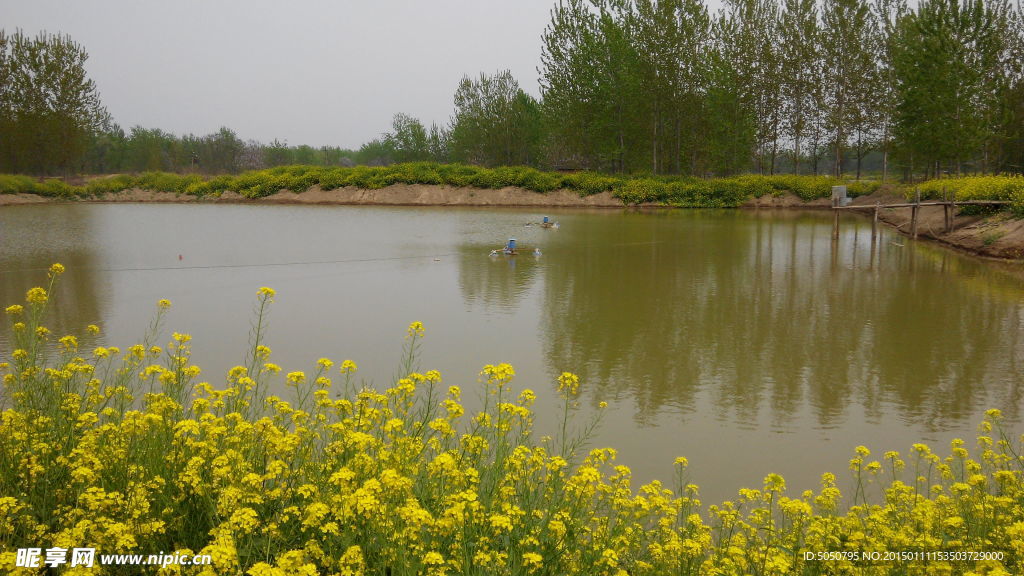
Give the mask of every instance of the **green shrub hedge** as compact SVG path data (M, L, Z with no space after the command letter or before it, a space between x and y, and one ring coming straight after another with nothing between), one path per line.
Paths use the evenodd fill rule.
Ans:
M366 189L378 189L397 184L415 184L492 189L517 187L542 194L563 188L584 196L608 192L625 203L633 205L651 203L681 207L736 207L751 198L790 193L805 201L829 197L832 186L844 182L833 177L784 174L771 176L751 174L722 178L704 179L692 177L639 175L622 176L585 172L564 173L543 171L521 166L489 168L468 165L418 162L380 167L361 166L349 167L284 166L238 174L207 177L156 172L95 178L80 186L69 185L58 179L40 180L24 175L0 175L0 194L27 193L53 197L93 196L136 188L197 196L218 196L229 189L247 198L261 198L286 189L300 194L314 186L329 190L348 186ZM1018 213L1024 214L1024 176L987 176L933 180L919 184L924 199L940 198L944 188L954 191L957 200L982 199L1010 200ZM880 182L872 180L845 181L850 196L870 194L879 188ZM905 186L903 190L908 196L913 194L913 187Z

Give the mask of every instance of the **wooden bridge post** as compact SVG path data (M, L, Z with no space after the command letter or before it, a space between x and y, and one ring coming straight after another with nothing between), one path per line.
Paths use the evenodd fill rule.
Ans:
M838 240L839 236L839 211L835 201L833 203L833 211L834 217L832 235L832 240Z
M872 227L871 238L873 242L876 240L878 233L878 220L880 203L876 202L873 215Z
M911 234L913 239L916 239L918 235L917 229L918 225L918 218L920 206L920 190L918 186L915 190L915 202L912 208L912 213Z
M942 195L944 218L944 232L948 233L950 229L950 207L948 195L946 186L943 186Z
M848 203L847 196L847 188L844 184L837 186L832 186L831 191L832 204L834 215L832 240L837 240L839 237L839 208L843 207Z

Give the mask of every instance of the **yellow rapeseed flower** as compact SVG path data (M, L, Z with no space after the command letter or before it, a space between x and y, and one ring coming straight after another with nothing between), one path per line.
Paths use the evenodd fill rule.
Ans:
M158 300L157 305L159 309L165 310L170 308L172 304L170 300L165 299L162 299Z
M503 530L507 531L511 531L513 527L512 521L509 516L501 514L497 514L490 516L489 522L492 528L499 532Z
M423 323L419 321L413 321L409 326L407 330L407 337L411 338L416 337L420 337L424 336L425 331Z
M520 393L519 398L520 402L526 405L531 405L535 401L536 397L535 393L529 389L525 389Z
M528 552L523 554L522 558L523 566L528 568L532 570L541 567L543 562L543 558L541 555L534 552Z
M276 294L276 291L274 289L267 287L262 287L257 291L257 296L261 298L265 298L269 300L273 298Z
M9 315L15 315L20 314L24 311L23 306L15 304L7 307L4 311Z
M515 372L513 366L507 363L503 363L496 365L485 365L482 370L481 375L487 378L488 382L495 383L509 382L515 376ZM492 389L491 392L496 393L497 389Z
M34 287L26 292L26 301L29 303L39 305L45 304L48 300L48 296L46 290L40 287Z
M576 394L579 386L579 377L573 373L567 372L563 372L558 378L558 382L559 386L558 389L560 392L564 391L571 395Z
M249 576L282 576L286 573L282 569L274 567L264 562L258 562L251 567L245 574Z
M348 548L339 560L340 567L349 571L342 574L361 574L365 563L361 547L357 545L353 545Z
M785 481L783 477L776 473L771 473L764 479L764 490L771 492L781 492L785 490Z

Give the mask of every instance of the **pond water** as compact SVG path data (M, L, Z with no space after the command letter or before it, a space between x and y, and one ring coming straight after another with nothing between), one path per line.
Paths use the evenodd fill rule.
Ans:
M268 321L272 359L286 370L313 370L316 358L353 359L366 382L383 387L397 372L406 326L417 319L427 326L420 357L422 369L440 369L446 385L459 384L472 405L481 366L509 361L517 370L513 386L537 391L538 433L553 432L558 410L557 374L571 370L581 376L579 420L586 420L603 400L609 404L591 446L612 446L634 471L635 485L658 478L670 483L675 456L686 456L705 503L731 498L740 487L759 487L767 473L782 473L792 494L817 486L821 472L836 472L841 489L851 486L846 466L857 444L868 445L878 457L891 448L906 453L913 442L929 442L943 454L954 436L971 440L986 408L1001 408L1014 429L1019 429L1023 354L1024 287L1017 267L974 260L931 245L915 243L886 229L873 245L868 219L844 218L839 241L831 242L831 214L775 211L633 211L311 206L72 204L0 208L0 303L19 303L29 287L42 283L52 261L65 264L49 326L57 333L80 333L89 322L103 327L100 344L128 346L142 336L160 298L174 301L164 331L190 332L203 379L219 385L227 369L243 361L259 286L278 290ZM513 236L524 252L517 257L487 256ZM525 225L546 215L560 223L558 230ZM10 356L8 334L1 333L0 356Z

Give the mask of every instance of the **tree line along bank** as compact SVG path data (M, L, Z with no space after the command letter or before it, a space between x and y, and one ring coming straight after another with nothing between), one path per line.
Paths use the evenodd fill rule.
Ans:
M52 175L156 171L229 173L295 164L343 166L425 161L659 175L727 176L745 173L845 174L931 178L951 174L1019 173L1024 165L1024 28L1021 8L1005 0L923 0L913 10L902 0L729 0L715 13L699 0L559 0L541 38L540 99L526 93L509 71L465 77L455 89L451 122L427 128L417 119L398 112L389 131L355 150L244 141L228 127L206 136L178 136L153 128L120 129L100 103L97 87L84 73L85 50L65 35L0 34L0 171Z

